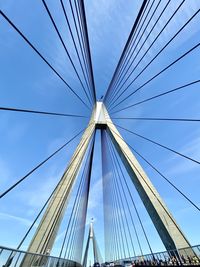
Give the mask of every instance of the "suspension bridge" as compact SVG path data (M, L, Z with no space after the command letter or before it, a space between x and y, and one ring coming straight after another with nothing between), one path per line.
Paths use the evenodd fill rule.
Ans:
M24 194L29 200L28 188L33 187L34 201L37 205L27 226L18 232L16 223L1 225L0 250L0 266L13 267L46 266L50 267L93 266L140 266L200 265L200 249L198 233L199 205L199 181L198 177L200 161L191 151L191 139L187 139L188 127L192 129L195 150L198 152L199 125L198 110L199 64L200 33L197 28L200 22L200 5L199 1L183 0L149 0L139 1L138 8L132 3L135 14L131 19L131 29L109 80L109 84L99 94L96 81L98 74L94 71L95 67L91 42L95 33L91 33L88 13L90 6L89 1L80 0L68 1L60 0L56 2L57 14L54 1L40 0L31 4L39 14L44 14L46 23L51 27L52 40L56 39L63 51L60 59L56 63L38 43L37 30L32 39L30 31L20 25L18 17L10 15L18 5L15 1L9 5L0 4L0 23L3 37L0 41L2 57L1 64L10 57L18 57L18 55L4 55L4 47L10 35L18 40L25 51L29 51L50 73L59 83L56 90L62 89L69 96L62 95L57 99L55 95L49 100L52 105L57 101L71 112L52 111L52 109L32 109L14 105L5 105L1 100L0 113L5 114L23 116L26 120L33 119L71 120L58 129L62 132L67 131L69 138L62 144L42 158L38 152L36 163L19 177L10 180L0 192L0 217L20 218L7 213L15 210L20 212L20 198ZM64 165L64 170L58 179L53 178L54 186L39 204L41 176L34 176L43 168L50 167L54 159L60 155L69 160ZM102 206L101 229L96 221L88 222L88 217L93 215L90 211L93 178L100 176L101 188L102 199L98 200ZM177 215L171 210L179 201L179 197L186 208L193 211L194 217L186 214L182 221L176 219ZM178 180L171 177L178 164L187 172L187 179ZM189 239L182 226L183 220L189 222L189 229L196 233L196 244ZM176 201L169 206L166 194L175 194ZM154 235L164 248L162 252L153 244ZM188 143L189 149L176 149L182 137L184 145ZM14 99L18 99L18 83L15 87ZM57 129L57 124L49 123L48 127ZM146 216L153 230L149 231L149 227L145 221ZM22 1L20 7L27 8L27 2ZM40 35L45 28L38 24ZM31 12L30 16L37 20L37 15ZM27 159L31 160L31 153L28 149ZM33 96L30 92L29 103L33 102ZM14 69L20 67L13 64L8 67ZM138 109L144 105L147 113ZM119 45L113 42L111 50ZM170 138L176 141L168 146ZM170 109L178 113L173 117ZM3 65L2 72L6 71L7 65ZM43 121L38 128L46 127ZM45 132L44 139L48 138L49 133ZM168 171L163 171L163 166L167 166ZM196 184L191 178L196 175ZM172 162L170 170L167 160ZM164 138L158 138L163 131ZM29 67L32 71L31 62L29 58ZM67 71L63 66L67 61ZM13 77L8 77L6 85ZM98 156L100 162L94 163ZM16 164L21 168L24 163ZM7 153L13 152L13 146ZM186 98L181 103L184 93ZM9 245L11 240L16 245ZM100 213L101 209L97 208L96 212ZM17 62L21 65L20 56ZM182 105L180 110L179 101Z

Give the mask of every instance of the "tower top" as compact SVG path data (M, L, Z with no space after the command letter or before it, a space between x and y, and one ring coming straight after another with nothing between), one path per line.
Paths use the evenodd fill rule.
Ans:
M90 232L90 238L93 238L93 223L94 221L92 217L90 224L89 234Z
M104 109L105 109L103 102L99 101L96 102L95 113L94 118L97 130L98 129L106 128L107 123L106 122L105 113Z

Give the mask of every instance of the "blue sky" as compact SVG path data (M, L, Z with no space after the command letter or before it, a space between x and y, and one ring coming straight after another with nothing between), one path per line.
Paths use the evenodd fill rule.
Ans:
M89 111L80 103L66 87L27 45L2 17L0 19L0 105L13 107L90 115ZM74 119L12 113L0 111L0 172L1 192L18 179L75 134L87 125L88 119L78 118ZM97 99L104 95L107 88L142 1L105 0L97 1L87 0L85 3L97 95ZM63 172L80 138L79 138L51 160L0 202L0 228L1 244L10 247L16 247L21 238ZM0 8L22 31L66 79L72 87L76 89L79 94L84 97L83 92L62 46L43 7L41 1L25 0L8 0L0 3ZM120 129L124 139L148 159L197 204L200 204L199 185L199 178L200 166L144 141ZM156 122L115 120L116 123L162 143L188 156L200 160L200 130L199 123ZM197 84L175 93L126 110L112 115L124 117L155 117L200 118L199 102L200 98L199 85ZM126 107L131 104L183 84L199 79L199 47L195 51L161 75L123 103L120 108ZM193 246L199 243L199 213L168 185L144 162L138 158ZM200 16L196 16L194 20L176 38L126 92L125 96L138 87L178 57L200 41L199 27ZM88 222L91 217L95 217L95 231L101 249L103 252L103 228L100 138L98 133L96 144L88 216ZM200 2L193 0L187 0L144 59L136 72L138 73L176 32L200 7ZM48 0L47 2L65 41L72 57L78 65L75 53L59 2ZM165 250L136 192L134 196L140 210L148 233L155 233L149 237L154 251ZM161 28L181 1L172 1L162 19L150 36L144 49L147 49ZM56 254L61 243L63 227L56 242L54 253ZM159 13L167 1L164 0L159 8ZM147 254L149 250L144 246L144 250Z

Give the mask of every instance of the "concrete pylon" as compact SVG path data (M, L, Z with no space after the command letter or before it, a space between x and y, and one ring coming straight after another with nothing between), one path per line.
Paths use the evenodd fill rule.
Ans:
M173 250L185 248L191 246L178 225L164 202L139 163L126 143L113 123L104 105L102 104L101 116L101 120L98 127L104 129L106 128L117 151L135 187L138 192L141 199L163 243L167 250ZM191 248L191 254L195 255L194 254Z
M92 240L94 236L93 223L93 218L92 218L90 223L89 232L89 236Z
M71 190L92 136L96 128L97 129L107 129L108 132L131 178L149 215L159 234L161 239L167 250L181 249L182 248L190 247L189 243L172 216L162 199L133 154L114 125L103 103L101 102L97 102L92 113L90 121L87 128L84 133L78 146L73 155L69 165L62 177L57 188L54 193L49 203L41 221L31 242L27 251L28 252L49 255L53 246L55 239L65 211ZM20 266L21 267L25 267L32 266L33 258L29 256L25 256ZM42 266L43 263L40 263L36 266Z
M101 256L99 251L98 248L97 242L95 237L93 225L93 218L92 218L90 223L89 232L86 244L85 252L84 253L82 266L85 267L87 267L88 257L89 248L90 242L92 242L93 252L94 259L94 263L100 263Z
M85 251L83 257L83 261L82 265L83 267L87 267L88 255L89 248L90 242L91 239L93 241L94 236L93 223L93 219L91 219L89 230L88 238L87 239ZM95 251L94 253L94 260L95 258ZM94 244L93 247L94 249Z
M93 111L89 124L87 128L83 134L81 140L74 153L71 159L68 167L64 173L48 205L39 225L31 242L28 248L27 252L43 254L44 255L49 255L53 246L60 225L62 221L63 217L67 204L71 190L85 154L89 144L92 136L95 130L94 113ZM25 256L20 266L20 267L37 266L43 266L43 262L34 265L35 257Z

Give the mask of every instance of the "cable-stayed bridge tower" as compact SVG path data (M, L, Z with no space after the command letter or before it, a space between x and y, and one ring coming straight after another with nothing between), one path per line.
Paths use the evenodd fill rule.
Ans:
M82 265L83 267L87 267L88 257L89 250L90 244L91 242L92 246L94 260L94 263L98 263L99 264L103 263L102 257L100 252L99 248L94 231L93 222L93 220L92 219L90 225L89 229L88 238L87 236L85 251L83 255L83 261Z
M104 130L106 130L110 136L115 147L118 152L131 179L136 188L145 207L150 216L152 221L155 226L160 237L167 250L181 249L186 247L190 247L189 243L164 202L139 163L112 122L112 121L106 108L102 102L97 102L92 113L88 126L83 135L79 144L76 149L68 167L62 177L57 188L52 197L41 221L37 229L28 249L28 252L34 253L45 254L50 252L52 248L66 208L72 186L75 180L90 141L96 129L101 129L102 135ZM21 267L28 266L25 258Z
M135 260L139 257L142 261L151 257L153 264L156 258L149 241L139 213L132 197L133 193L129 187L135 188L166 250L162 255L166 263L175 259L177 264L187 263L192 259L200 255L200 246L192 247L159 193L153 182L152 176L147 174L137 159L138 156L171 186L200 213L200 207L148 160L128 143L120 130L120 128L142 139L200 166L200 161L175 149L141 134L130 130L114 123L116 119L128 121L132 120L166 122L200 122L200 118L156 117L132 117L132 113L126 111L148 102L191 88L198 87L200 82L199 77L192 80L190 75L184 76L182 67L176 78L184 77L189 79L183 83L177 79L174 87L163 90L164 78L171 83L168 70L173 68L198 50L200 46L195 34L190 46L189 38L183 39L185 28L199 24L197 20L200 14L200 7L198 2L190 11L187 5L190 1L180 0L172 4L173 1L143 0L109 85L101 102L97 101L84 0L66 1L58 0L65 27L59 29L59 24L53 13L47 1L42 0L41 5L48 22L52 27L67 58L67 64L69 64L76 79L68 81L64 73L42 52L32 40L27 37L23 30L8 14L6 10L0 9L0 23L12 29L8 34L17 34L20 38L34 54L52 73L78 102L77 107L82 104L84 114L77 114L54 112L2 106L0 111L19 112L23 114L31 114L54 117L87 119L87 126L10 186L0 194L0 200L14 189L59 152L79 136L82 136L61 178L32 223L18 246L14 249L0 247L0 263L5 267L87 267L89 244L92 240L95 263L101 262L99 250L92 222L89 228L85 252L83 247L87 213L89 204L89 197L91 190L91 181L96 133L100 133L100 139L102 172L104 221L105 261L116 263ZM185 43L175 56L171 53L169 58L154 63L168 48L175 41L179 34ZM65 214L71 209L68 222L62 234L63 240L58 257L53 257L51 253L55 247L59 233L66 219ZM159 77L160 81L156 87L156 92L138 100L136 94ZM160 39L179 12L185 16L178 29L171 28L163 40L167 40L164 44ZM136 215L136 223L149 250L150 254L143 253L133 216ZM30 232L34 232L29 243L27 251L20 250ZM66 36L70 38L70 49L64 37L63 29L68 30ZM119 117L114 115L120 112L125 115ZM74 200L71 208L70 199ZM134 247L137 242L137 253ZM186 74L190 69L184 69ZM155 42L160 43L156 48ZM158 105L158 114L161 106ZM158 255L158 264L160 259Z

